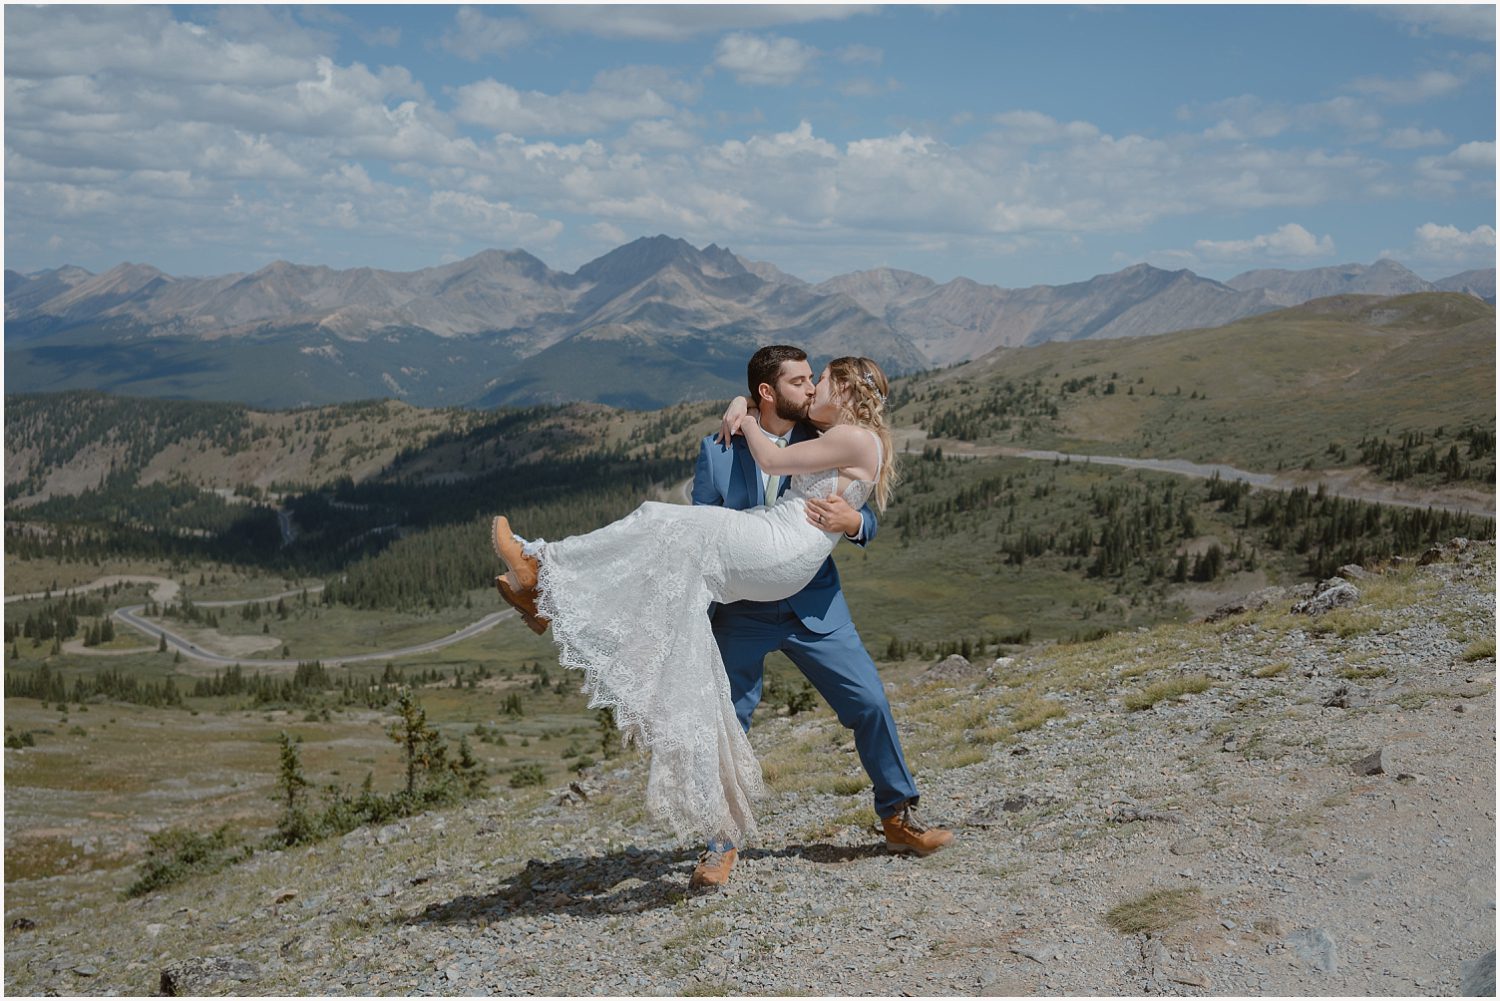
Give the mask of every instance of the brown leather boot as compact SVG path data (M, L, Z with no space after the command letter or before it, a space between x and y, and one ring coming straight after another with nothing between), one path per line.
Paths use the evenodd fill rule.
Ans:
M887 849L892 852L913 852L921 856L926 856L950 844L954 838L952 832L944 829L927 827L913 818L911 805L908 801L895 815L881 820Z
M496 553L504 562L508 570L515 574L516 583L521 593L535 589L538 580L539 564L535 558L526 555L511 529L508 519L504 516L498 516L492 522L492 543Z
M696 890L717 888L726 884L737 858L737 849L730 847L723 850L708 850L701 854L690 879L690 888Z
M497 589L504 600L516 610L528 628L538 635L545 633L551 621L538 614L536 603L536 594L535 590L518 591L512 587L504 575L495 577Z

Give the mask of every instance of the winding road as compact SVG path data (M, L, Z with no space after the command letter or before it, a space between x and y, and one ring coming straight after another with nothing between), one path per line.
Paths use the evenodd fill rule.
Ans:
M444 637L425 643L389 650L348 656L289 659L248 658L227 655L210 650L141 616L146 606L142 604L118 608L112 615L113 619L141 633L159 644L164 636L168 648L181 652L183 656L203 663L229 666L294 668L300 663L315 659L327 666L339 666L363 662L387 660L435 651L485 632L515 613L510 608L494 612ZM27 600L39 600L48 596L96 590L119 583L145 583L154 585L151 595L153 601L165 605L176 599L182 587L175 581L156 576L110 575L88 584L56 591L5 596L5 603ZM300 596L305 589L309 594L323 590L323 585L313 585L256 598L194 602L195 607L206 608L234 607ZM113 651L79 647L69 651L95 656L109 656L138 651Z

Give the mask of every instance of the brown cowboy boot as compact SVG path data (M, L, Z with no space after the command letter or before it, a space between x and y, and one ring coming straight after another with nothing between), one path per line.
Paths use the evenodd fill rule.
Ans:
M731 846L721 850L709 849L701 854L690 879L690 889L699 890L711 889L721 887L727 883L731 872L737 858L737 849Z
M495 577L497 589L504 600L516 610L528 628L538 635L545 633L551 621L539 615L536 604L536 594L535 590L516 591L504 575Z
M496 553L515 576L516 585L520 592L528 592L535 588L538 580L539 564L535 558L526 555L511 529L508 519L504 516L498 516L492 522L492 543Z
M944 829L927 827L916 820L912 815L912 807L909 800L892 816L881 820L887 849L892 852L913 852L920 856L926 856L950 844L954 838L952 832Z

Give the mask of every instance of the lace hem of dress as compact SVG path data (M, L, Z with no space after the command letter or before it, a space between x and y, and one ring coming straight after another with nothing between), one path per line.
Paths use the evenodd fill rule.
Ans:
M609 708L626 743L636 743L651 753L646 806L681 836L715 837L744 845L756 832L748 800L766 794L759 766L733 713L727 679L706 611L712 597L706 579L717 573L716 547L705 522L661 524L665 516L648 504L619 522L584 537L586 559L570 560L571 539L535 546L540 563L538 611L550 621L563 667L581 672L590 708Z

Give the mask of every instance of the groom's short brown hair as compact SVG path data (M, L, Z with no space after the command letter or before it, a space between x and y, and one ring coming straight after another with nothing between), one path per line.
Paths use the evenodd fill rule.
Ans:
M798 362L807 360L807 353L798 347L783 345L772 345L762 347L754 353L747 366L747 374L750 398L753 403L759 399L758 388L761 384L768 384L775 388L782 364L786 361Z

